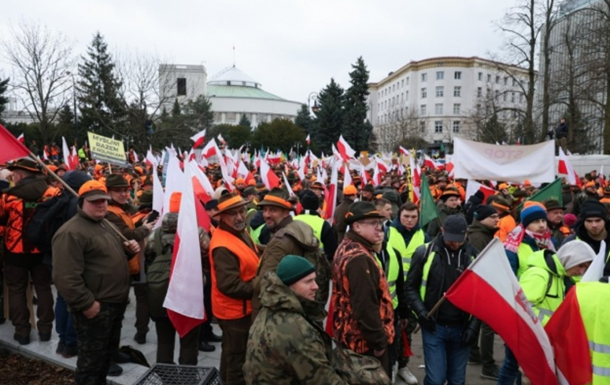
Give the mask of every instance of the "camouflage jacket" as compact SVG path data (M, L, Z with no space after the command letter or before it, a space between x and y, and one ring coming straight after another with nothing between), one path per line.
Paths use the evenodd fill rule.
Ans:
M322 320L326 314L322 305L297 296L286 286L281 281L274 272L270 271L265 275L262 285L261 303L262 308L250 329L245 364L243 368L247 384L251 385L262 384L272 384L277 385L300 384L325 385L346 384L335 371L331 365L331 340L321 327Z

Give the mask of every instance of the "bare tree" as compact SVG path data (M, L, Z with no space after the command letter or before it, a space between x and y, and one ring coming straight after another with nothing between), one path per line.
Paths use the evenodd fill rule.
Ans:
M399 106L389 112L385 121L380 126L376 134L378 149L384 152L396 151L399 145L407 146L405 148L422 148L423 144L426 144L425 138L425 125L422 131L422 122L426 121L420 117L415 106L408 109L402 106Z
M61 32L54 32L43 26L22 20L16 28L12 28L12 32L10 37L2 41L3 55L13 68L13 74L11 82L12 90L21 101L27 111L33 119L39 122L39 127L44 143L48 143L55 138L56 133L52 132L53 123L61 109L69 100L71 83L70 72L74 65L74 58L72 54L73 46Z

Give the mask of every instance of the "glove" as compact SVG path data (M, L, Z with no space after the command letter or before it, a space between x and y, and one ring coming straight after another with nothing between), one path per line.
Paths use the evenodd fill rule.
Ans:
M462 332L462 346L468 346L472 345L478 336L478 332L477 334L476 331L471 328L468 328Z
M424 311L420 313L418 317L418 321L422 329L424 329L430 333L434 333L436 329L436 324L435 322L432 318L428 318L428 312Z

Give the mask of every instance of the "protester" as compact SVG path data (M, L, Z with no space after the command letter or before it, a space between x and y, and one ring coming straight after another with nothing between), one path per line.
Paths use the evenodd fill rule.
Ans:
M130 278L127 259L134 257L140 250L136 241L122 242L114 228L103 223L107 212L109 196L106 188L101 182L89 181L82 185L79 191L79 212L57 232L53 239L53 280L58 290L64 298L72 315L77 335L78 354L76 376L76 384L105 384L112 357L118 352L121 326L128 298Z
M444 294L476 257L477 251L467 240L467 222L463 216L451 215L446 218L438 236L428 244L420 246L415 253L407 276L406 287L407 298L411 309L417 314L422 331L426 376L423 383L431 385L444 385L446 382L457 385L465 384L466 369L469 353L469 347L478 336L480 321L457 308L448 301L443 302L434 314L430 314L431 309L442 299Z
M345 216L349 211L351 204L355 202L357 195L358 191L354 186L350 185L351 186L346 186L343 190L343 199L337 207L335 211L334 220L334 229L337 237L337 241L340 243L343 239L347 230L347 224Z
M384 236L382 222L383 217L371 202L355 202L346 214L346 223L350 228L337 250L333 263L332 276L332 297L334 338L342 344L358 353L377 358L388 375L390 374L388 351L394 340L394 314L386 276L373 255L378 250Z
M461 210L460 203L461 196L458 190L452 187L445 188L440 197L439 206L439 216L437 220L433 220L428 224L427 233L432 239L435 236L440 233L440 224L444 222L447 217L453 215L459 215L465 217Z
M277 385L298 383L309 384L345 384L331 365L331 355L332 341L322 328L322 323L326 314L323 304L315 301L317 288L315 272L315 268L307 259L294 255L287 255L279 263L275 272L270 271L263 277L261 296L261 311L254 321L249 334L244 372L247 384L273 383Z
M332 231L332 227L329 222L320 217L319 212L319 207L320 205L318 196L310 190L305 190L301 195L300 202L303 208L303 212L293 218L296 220L302 221L310 225L313 230L315 235L319 242L320 246L324 251L327 257L331 262L338 245L335 233Z
M547 223L550 230L552 234L554 244L556 249L562 244L565 238L569 236L571 232L569 228L563 224L563 219L565 208L565 206L560 205L558 200L551 199L544 202L545 207L547 211Z
M219 225L212 236L210 247L210 255L212 286L212 303L215 315L223 332L222 341L222 349L220 365L220 376L224 385L237 385L246 383L244 375L240 368L244 365L248 333L251 324L252 298L254 289L252 280L255 276L259 261L258 252L254 243L246 231L246 201L237 194L227 194L220 197L218 205Z

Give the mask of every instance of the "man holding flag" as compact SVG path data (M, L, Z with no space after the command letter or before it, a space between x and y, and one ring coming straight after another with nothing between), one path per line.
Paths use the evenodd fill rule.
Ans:
M446 301L436 307L437 303L443 298L444 294L467 268L476 256L477 252L469 243L466 237L468 224L463 216L451 215L446 218L438 236L431 242L419 247L414 254L407 277L406 286L407 299L411 310L417 314L422 331L426 377L424 381L425 385L443 385L447 382L453 385L465 385L466 369L469 353L469 347L478 335L480 321ZM432 308L437 308L436 313L431 314Z

